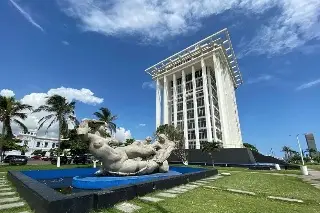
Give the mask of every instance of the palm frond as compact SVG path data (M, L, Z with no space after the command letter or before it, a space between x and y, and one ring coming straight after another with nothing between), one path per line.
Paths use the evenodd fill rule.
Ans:
M37 122L39 123L43 122L45 119L46 121L50 119L54 116L56 115L54 114L50 114L48 115L43 117Z
M100 120L104 118L103 116L100 112L96 112L92 114L94 115Z
M58 121L55 119L53 119L49 124L46 129L46 133L47 133L49 128L56 122Z
M14 122L22 129L23 129L24 132L27 132L28 130L28 128L24 125L26 124L24 124L20 121L16 119L13 119L13 123Z
M33 113L41 112L42 111L51 112L55 111L52 109L52 107L46 105L42 105L37 108L38 109L33 110Z

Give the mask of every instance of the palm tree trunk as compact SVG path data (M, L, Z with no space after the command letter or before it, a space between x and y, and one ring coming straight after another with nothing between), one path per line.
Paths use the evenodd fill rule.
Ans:
M57 160L57 167L60 167L60 149L61 135L61 122L59 118L58 127L58 145Z

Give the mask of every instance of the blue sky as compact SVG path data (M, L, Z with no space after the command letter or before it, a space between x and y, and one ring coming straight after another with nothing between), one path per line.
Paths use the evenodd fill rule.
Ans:
M155 126L155 91L150 83L151 79L144 71L148 67L213 33L227 27L230 34L244 80L244 84L237 89L237 97L243 141L254 144L264 153L268 153L271 147L279 156L282 145L288 145L297 150L295 139L287 135L313 131L317 141L320 130L319 96L320 82L319 68L320 64L320 2L316 0L258 0L198 1L182 0L150 1L142 0L120 1L103 1L61 0L51 1L5 0L0 2L0 14L2 15L0 39L0 70L2 78L0 88L3 94L15 94L16 98L35 106L43 103L45 95L57 93L78 101L77 116L81 118L91 118L93 112L102 106L110 108L119 118L116 123L123 129L118 133L127 136L131 134L134 138L141 139L153 133ZM30 128L34 128L39 115L34 115L26 121ZM301 137L305 148L305 139Z

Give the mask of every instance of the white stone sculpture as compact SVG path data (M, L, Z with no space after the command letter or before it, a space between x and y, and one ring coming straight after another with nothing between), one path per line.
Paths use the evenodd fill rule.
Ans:
M145 143L133 143L130 145L122 147L111 147L112 144L120 144L117 140L110 138L103 137L104 126L104 122L93 120L86 120L82 122L77 130L78 135L84 140L90 143L89 148L90 152L98 159L102 161L102 168L95 173L98 175L139 175L150 174L156 172L168 172L169 167L167 159L175 148L175 143L169 140L163 133L158 136L160 140L150 145L151 138L147 138Z

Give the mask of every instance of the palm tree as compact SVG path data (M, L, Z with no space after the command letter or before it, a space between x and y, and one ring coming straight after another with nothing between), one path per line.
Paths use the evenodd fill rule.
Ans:
M102 107L99 110L102 112L95 112L94 115L99 119L97 120L102 121L106 123L106 125L110 131L111 133L116 132L116 124L114 122L117 118L117 116L116 115L112 115L111 111L108 108Z
M0 160L2 160L4 148L9 144L5 144L10 142L13 137L13 134L11 124L13 123L17 124L20 128L22 128L24 132L28 131L27 127L20 121L23 120L27 119L27 115L26 110L32 110L32 106L25 104L23 104L16 100L15 99L14 97L10 97L0 96L0 123L1 121L3 125L2 128L2 139L0 145Z
M209 155L212 161L212 165L214 166L213 153L213 152L218 151L222 148L222 144L223 143L214 141L212 142L206 142L204 143L202 148L202 152L207 152Z
M60 150L60 146L61 138L62 135L67 135L68 131L68 123L70 122L74 125L78 125L79 123L76 118L75 115L75 102L73 101L69 103L66 98L59 95L53 95L49 97L48 97L45 104L34 110L34 114L36 112L44 111L49 113L49 115L47 115L41 118L38 123L39 123L39 128L37 129L41 129L46 122L50 121L49 125L47 127L47 131L53 124L57 122L58 124L58 150ZM60 167L60 151L58 151L57 162L57 167Z
M32 110L32 106L25 104L23 104L18 101L13 97L8 97L0 96L0 120L3 124L2 131L2 135L6 137L11 138L13 137L13 131L12 133L11 123L15 123L16 124L24 130L25 132L28 131L27 127L18 119L24 120L28 117L27 116L26 110Z
M285 153L285 159L288 160L291 153L292 153L292 149L291 148L287 146L283 146L281 151Z

